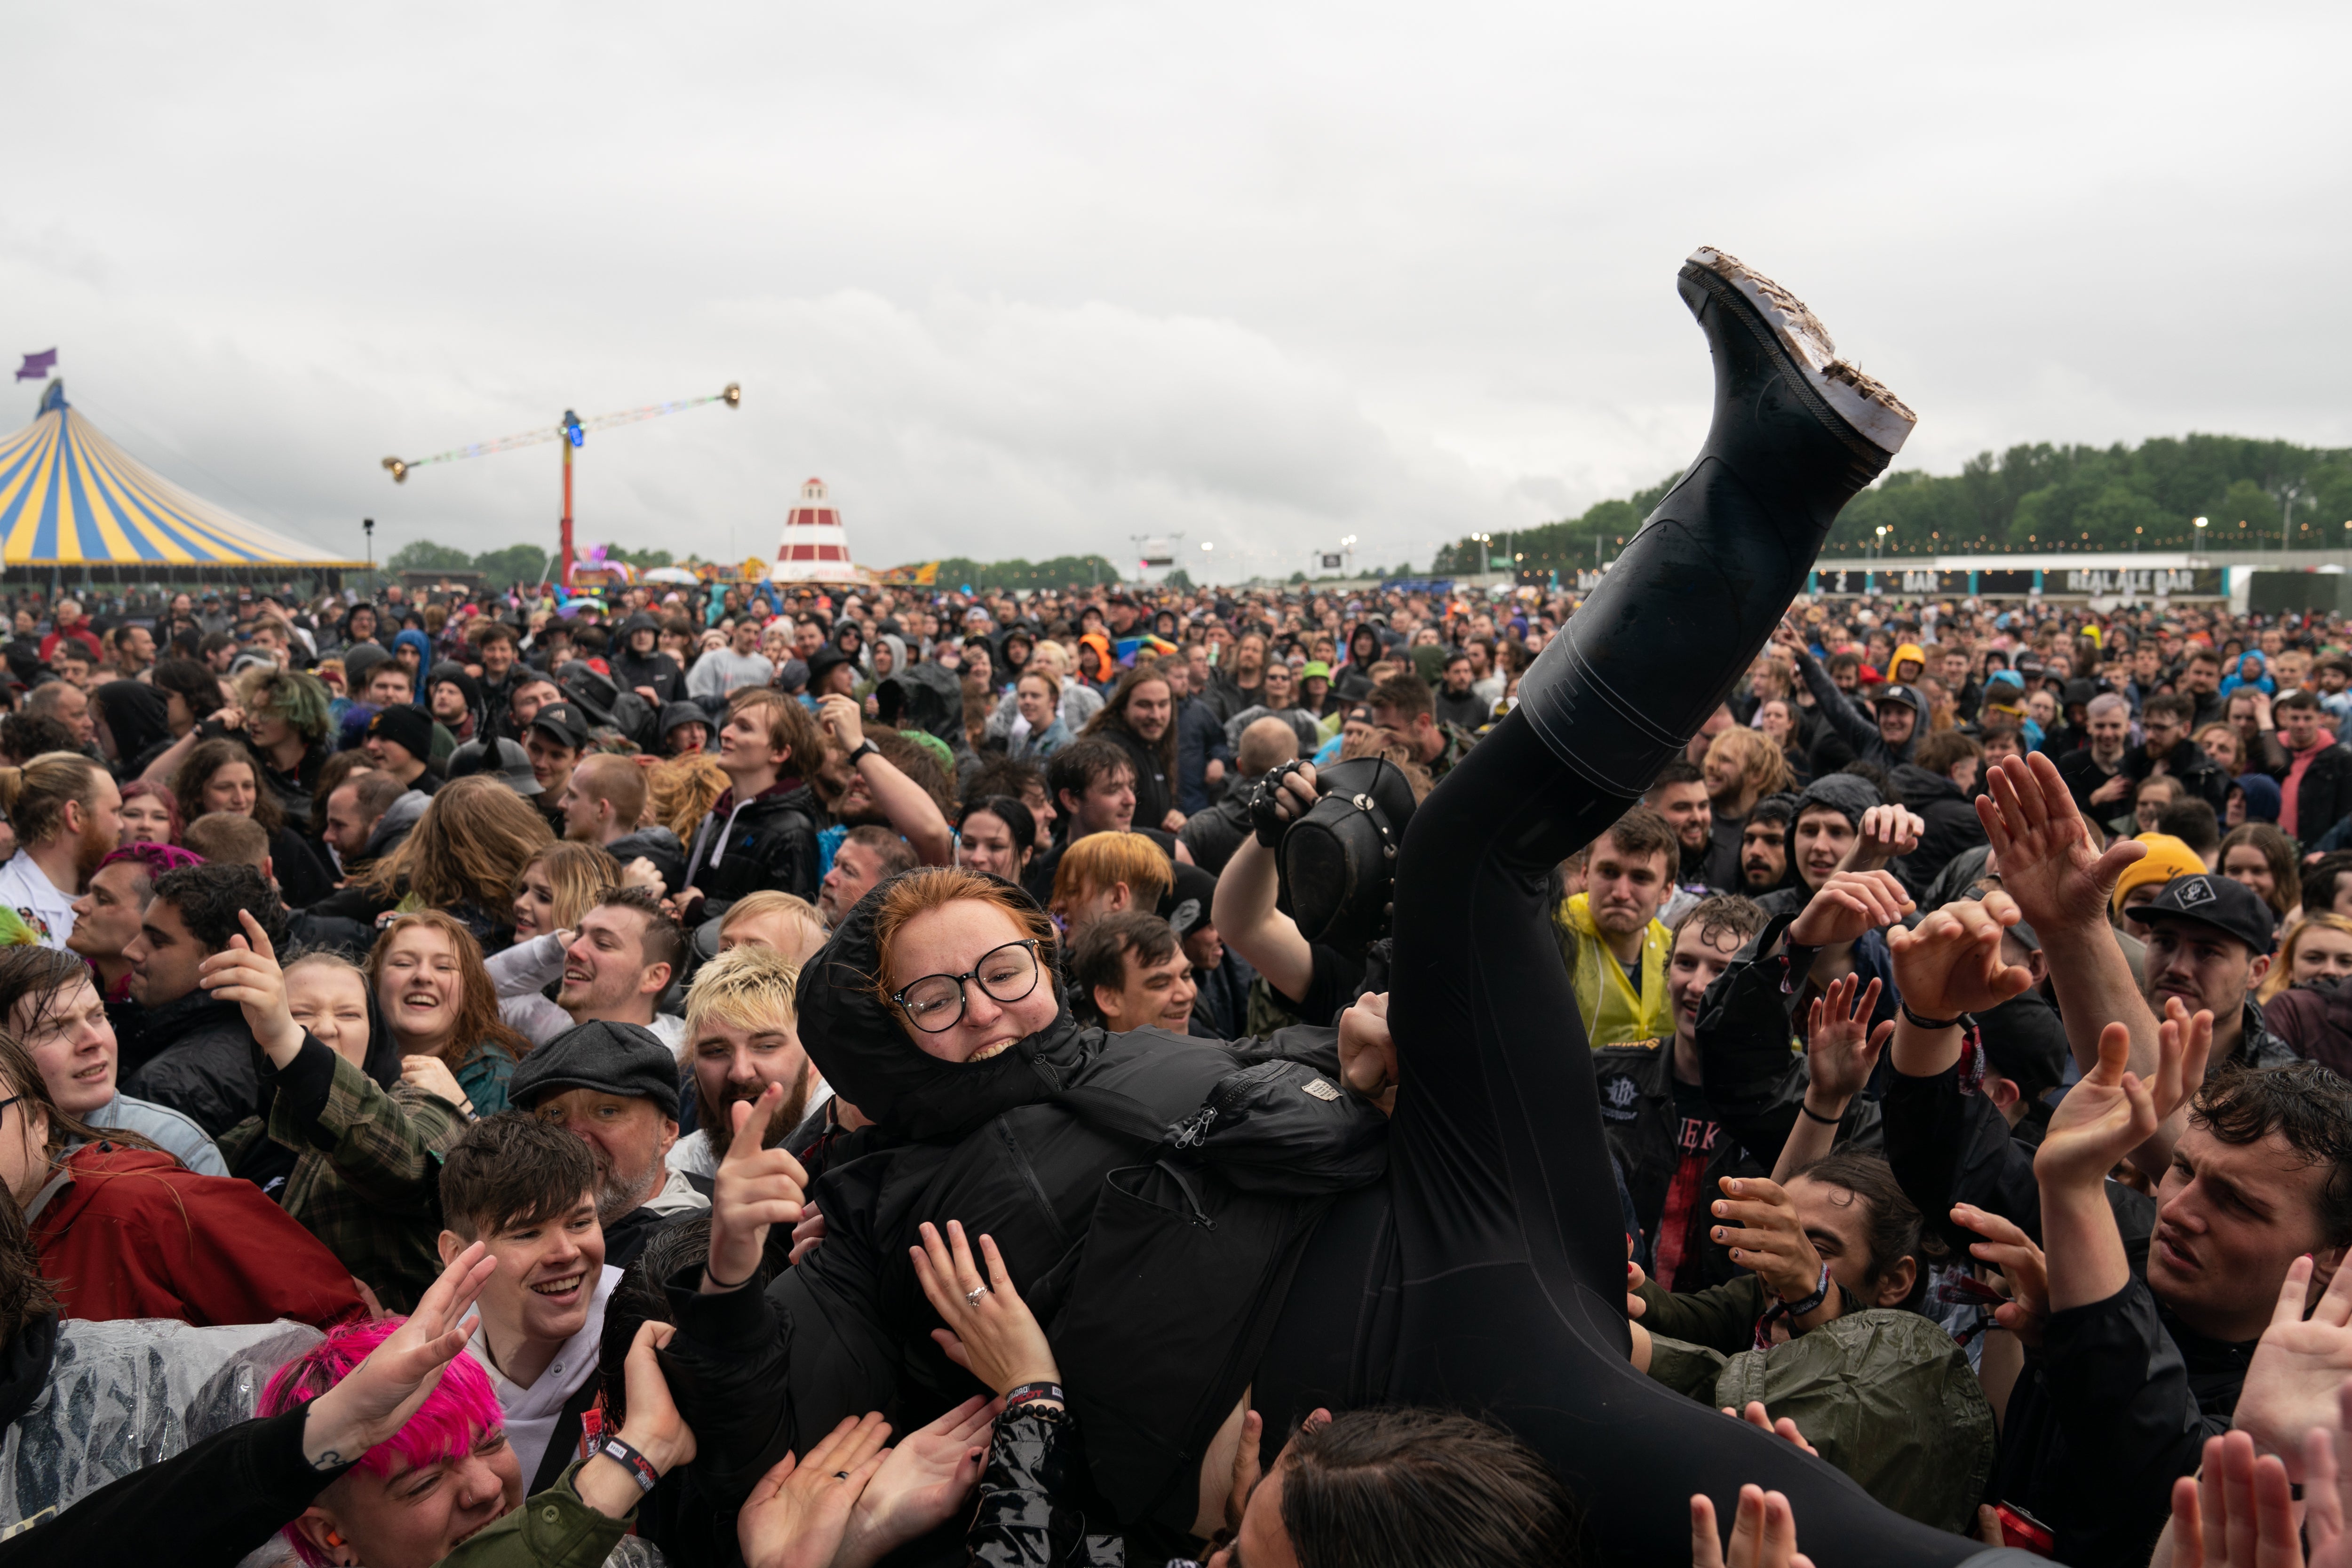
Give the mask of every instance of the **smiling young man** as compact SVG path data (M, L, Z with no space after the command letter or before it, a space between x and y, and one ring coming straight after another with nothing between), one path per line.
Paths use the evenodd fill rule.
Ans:
M105 769L90 759L74 752L51 752L26 761L13 787L0 787L0 809L5 809L17 846L15 855L0 868L0 904L12 909L47 947L64 948L73 929L75 902L92 873L118 845L121 834L121 793Z
M599 1351L606 1304L624 1270L605 1264L605 1239L597 1216L598 1168L588 1143L547 1121L508 1111L476 1123L449 1152L439 1180L444 1225L438 1247L445 1264L479 1240L498 1265L478 1297L479 1321L468 1348L490 1375L526 1491L541 1490L576 1457L583 1415L599 1392Z
M582 1139L589 1147L596 1172L596 1202L607 1261L621 1268L635 1260L658 1226L676 1215L708 1207L708 1198L665 1162L677 1138L678 1061L672 1049L642 1026L599 1021L583 1024L535 1049L518 1068L509 1092L513 1105Z
M1094 1012L1108 1033L1117 1035L1149 1026L1182 1036L1189 1033L1197 990L1189 960L1170 923L1152 912L1129 911L1104 917L1091 924L1073 944L1070 961L1071 990Z
M2318 697L2305 689L2289 692L2273 705L2285 760L2284 764L2269 770L2281 782L2282 800L2277 826L2290 837L2315 843L2352 811L2352 750L2339 744L2326 726L2327 716Z
M1574 988L1589 1042L1594 1047L1661 1037L1670 1033L1671 1008L1664 973L1671 938L1656 915L1668 893L1680 844L1675 827L1658 812L1637 805L1605 830L1591 847L1585 891L1570 895L1554 913L1554 927Z
M687 1036L697 1100L698 1131L676 1142L665 1160L672 1170L708 1181L716 1172L721 1150L714 1145L710 1130L730 1128L732 1104L757 1101L770 1084L782 1084L784 1096L762 1134L763 1148L779 1145L829 1093L799 1039L794 989L800 967L783 953L765 946L745 945L727 950L699 969L686 1002Z
M120 1027L125 1092L187 1114L210 1137L217 1138L253 1112L259 1094L258 1047L239 1005L216 999L199 985L201 964L244 933L240 914L250 910L281 948L288 942L288 915L275 892L258 871L245 866L199 864L174 869L156 880L137 936L124 950L135 1010L125 1013Z

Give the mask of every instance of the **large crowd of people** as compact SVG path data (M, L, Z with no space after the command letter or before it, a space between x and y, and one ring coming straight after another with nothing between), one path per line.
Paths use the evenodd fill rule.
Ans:
M1683 273L1726 392L1703 459L1596 588L1109 587L1023 593L748 584L618 588L608 602L402 586L304 597L252 587L11 599L0 757L0 1563L176 1562L378 1568L465 1565L1114 1564L1911 1563L2341 1562L2352 1429L2352 626L2199 603L1812 599L1797 593L1829 517L1893 453L1909 416L1858 372L1763 420L1738 388L1811 375L1792 301L1717 257Z

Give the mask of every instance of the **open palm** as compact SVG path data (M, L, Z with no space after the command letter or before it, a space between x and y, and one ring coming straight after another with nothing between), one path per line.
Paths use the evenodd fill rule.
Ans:
M2055 765L2046 754L2036 752L2029 759L2008 757L1991 766L1974 805L1998 858L2003 889L2014 897L2026 920L2043 931L2104 921L2108 898L2124 867L2146 855L2146 847L2125 839L2100 855L2092 851L2087 827Z

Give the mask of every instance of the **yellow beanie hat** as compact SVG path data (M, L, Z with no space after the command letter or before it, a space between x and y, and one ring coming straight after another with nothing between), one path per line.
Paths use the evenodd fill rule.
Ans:
M2178 876L2204 874L2207 868L2201 858L2183 841L2173 836L2153 833L2138 835L2134 841L2148 847L2146 856L2124 868L2111 899L2111 910L2120 912L2126 893L2138 886L2167 883Z

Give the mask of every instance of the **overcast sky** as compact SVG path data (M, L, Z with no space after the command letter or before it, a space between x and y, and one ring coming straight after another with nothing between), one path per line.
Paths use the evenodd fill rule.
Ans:
M2344 5L1757 6L1026 4L629 5L13 5L5 14L12 150L0 212L0 353L58 348L70 398L135 456L220 503L354 556L372 514L379 557L417 537L473 549L556 538L553 446L426 468L395 489L378 462L742 382L745 400L591 437L576 473L582 539L767 556L802 479L827 479L863 563L1130 551L1129 535L1178 533L1225 575L1288 571L1350 532L1361 563L1425 563L1441 540L1570 514L1680 468L1704 434L1710 373L1673 277L1694 245L1717 244L1790 286L1923 418L1901 462L1945 473L1984 447L2212 431L2352 445L2352 320L2342 284L2352 203L2340 73L2352 21ZM31 416L31 384L15 388L0 431Z

